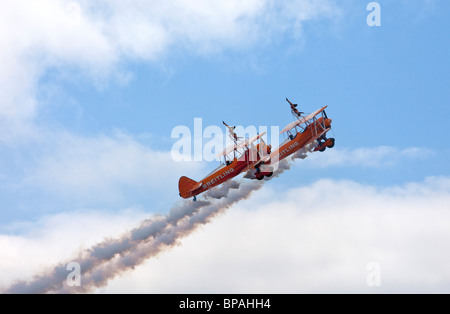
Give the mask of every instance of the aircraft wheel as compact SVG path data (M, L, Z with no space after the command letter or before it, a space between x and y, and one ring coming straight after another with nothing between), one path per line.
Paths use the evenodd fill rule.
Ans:
M322 147L324 148L319 149L320 152L324 152L326 150L326 146Z
M329 138L329 140L333 143L329 145L328 144L328 148L333 148L335 144L335 138Z
M258 180L262 180L264 177L264 176L260 176L255 178Z
M273 174L273 172L268 173L270 174L264 175L267 177L271 177Z

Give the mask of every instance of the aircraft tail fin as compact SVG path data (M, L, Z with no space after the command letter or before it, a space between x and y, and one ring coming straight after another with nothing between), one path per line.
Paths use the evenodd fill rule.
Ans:
M192 196L192 192L202 186L202 182L198 182L187 177L184 176L179 179L179 193L182 198L188 198Z

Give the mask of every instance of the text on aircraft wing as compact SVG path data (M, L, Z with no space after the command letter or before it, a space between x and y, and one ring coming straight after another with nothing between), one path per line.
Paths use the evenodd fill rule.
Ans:
M327 106L325 106L323 107L304 117L303 117L299 120L294 121L288 124L280 133L281 134L290 130L297 126L302 124L310 120L327 108Z

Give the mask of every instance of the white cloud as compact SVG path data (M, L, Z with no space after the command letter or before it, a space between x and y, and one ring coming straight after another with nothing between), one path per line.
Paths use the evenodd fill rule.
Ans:
M322 180L307 186L294 188L281 193L273 191L267 185L250 199L239 204L182 240L180 245L165 252L111 282L96 292L203 293L280 293L321 292L448 292L450 273L447 263L450 257L448 221L450 217L448 206L450 199L450 179L446 177L431 177L422 182L381 188L349 181ZM2 279L2 287L18 276L25 278L38 269L47 254L54 260L67 260L71 252L79 247L77 238L89 239L88 245L101 238L100 234L117 236L133 223L120 223L122 215L110 216L104 221L95 213L90 213L97 217L89 224L83 224L83 232L76 228L66 228L66 224L72 227L80 217L69 215L45 226L45 234L52 235L50 239L31 231L26 235L2 236L2 251L0 255L0 269L7 269L9 275ZM366 283L368 272L366 268L371 261L381 265L381 287L368 287ZM18 249L18 247L40 248L35 250ZM32 225L28 230L37 230ZM67 243L64 249L58 248ZM114 227L122 231L115 232Z
M50 68L65 71L79 70L87 77L95 80L117 76L119 81L123 75L115 70L122 61L131 60L155 61L172 52L180 49L202 54L248 46L275 38L286 32L290 33L300 29L303 22L321 16L332 16L336 14L334 1L323 0L319 1L302 0L283 2L249 0L245 1L231 0L210 1L206 0L184 1L113 1L24 0L3 3L0 13L0 81L0 141L8 142L32 135L37 131L33 123L39 109L36 97L39 79Z
M88 201L100 201L103 205L122 199L127 191L131 190L138 195L146 195L151 192L168 190L177 191L177 179L182 175L197 176L204 165L200 163L188 162L175 162L172 158L170 152L156 151L132 137L119 132L111 136L83 137L64 132L56 135L49 135L51 144L40 148L42 154L26 175L23 182L23 186L30 186L46 192L53 196ZM173 195L178 195L174 191Z
M428 148L415 147L403 148L388 146L378 146L376 147L363 147L351 149L349 148L339 148L327 149L324 153L318 152L309 155L309 158L305 159L306 165L310 165L320 167L339 166L376 167L374 168L381 167L392 166L398 164L403 160L420 159L424 159L435 153L434 151Z
M75 6L66 1L59 2L44 0L36 1L19 1L4 3L0 12L0 66L2 70L0 74L0 122L2 126L0 141L10 141L33 135L36 130L33 122L38 110L38 104L35 97L39 79L49 66L58 67L62 65L71 66L82 66L86 70L91 69L97 71L109 65L116 57L112 48L102 33L99 25L87 17Z
M98 292L141 291L154 293L283 293L326 292L449 292L450 272L447 262L450 258L450 247L446 239L450 236L447 222L450 217L448 206L450 199L450 178L429 178L425 182L408 184L400 187L378 188L349 181L321 180L309 186L292 189L281 194L264 189L256 193L251 200L233 207L228 212L183 241L182 245L147 262L126 277L118 278ZM372 262L380 263L382 287L367 287L366 280L369 273L365 266Z
M0 111L0 144L10 150L8 157L15 154L14 164L22 169L13 175L20 176L25 173L23 183L54 195L82 198L122 197L124 188L140 190L164 186L166 178L175 173L179 176L184 165L172 162L168 154L154 151L130 137L100 136L86 137L70 134L62 128L55 128L38 119L44 105L36 99L42 85L40 81L50 69L58 74L49 79L80 76L92 83L113 78L122 81L128 81L130 73L122 74L121 64L131 60L150 62L157 61L181 50L194 54L206 54L217 53L227 49L239 49L256 45L263 45L272 39L299 31L303 22L323 16L334 17L336 5L333 1L324 0L320 1L300 0L280 3L273 1L239 0L151 1L78 1L24 0L4 3L0 12ZM200 167L196 165L183 174L193 173ZM7 181L19 181L23 178L15 178ZM12 161L8 160L4 165L11 165ZM50 82L56 86L61 82Z

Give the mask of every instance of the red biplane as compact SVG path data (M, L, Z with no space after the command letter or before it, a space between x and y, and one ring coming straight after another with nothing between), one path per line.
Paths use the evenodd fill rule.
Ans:
M327 117L325 110L325 106L306 116L302 116L303 112L297 110L297 104L293 104L286 98L291 107L291 111L296 120L287 125L280 133L287 136L278 149L271 151L271 146L266 144L261 137L267 132L258 135L248 140L241 140L234 131L235 127L230 126L223 122L223 123L229 130L229 136L233 139L234 143L223 150L217 157L224 157L225 162L199 182L184 176L179 179L179 193L182 198L188 198L193 197L196 201L196 196L227 181L243 172L247 172L245 178L261 180L265 177L271 177L278 162L300 150L309 151L325 151L325 149L334 147L335 139L326 137L326 133L331 130L331 124L332 120ZM252 144L259 139L259 143L256 146Z
M234 132L234 128L227 125L224 123L230 130L230 137L233 139L234 143L226 148L219 154L216 156L224 158L224 163L214 170L203 179L198 182L189 178L184 176L179 179L179 193L182 198L187 198L194 197L194 202L196 199L196 195L200 194L208 190L225 182L241 173L257 166L261 163L268 159L268 155L270 154L270 145L266 145L261 137L265 135L266 131L248 140L238 140L240 139ZM260 141L256 146L252 144L259 139Z
M327 105L306 116L302 116L303 112L299 112L296 108L298 104L293 104L286 98L291 106L291 111L296 120L288 124L279 134L286 134L287 138L282 142L279 148L273 151L267 161L264 161L252 169L249 169L246 178L262 180L265 176L269 177L272 175L275 164L287 157L302 149L306 151L318 151L323 152L326 148L330 148L334 147L335 139L326 137L326 133L331 130L331 126L332 120L327 117L325 110Z

